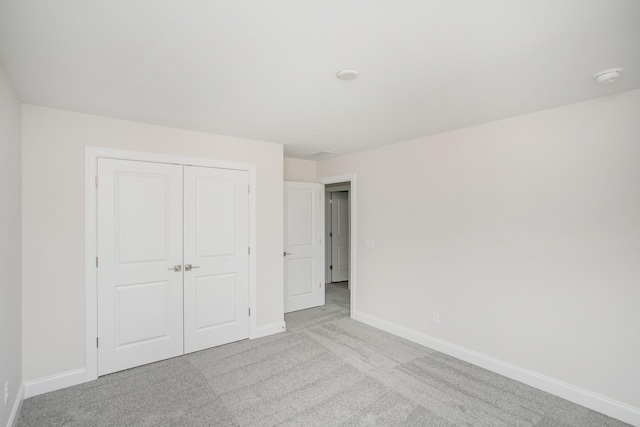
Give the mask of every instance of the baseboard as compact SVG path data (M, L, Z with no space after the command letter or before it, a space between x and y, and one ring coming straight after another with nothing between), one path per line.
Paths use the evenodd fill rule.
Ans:
M404 327L361 312L356 311L351 314L353 319L427 347L531 386L555 395L580 405L620 420L635 426L640 426L640 409L556 379L503 361L492 357Z
M24 397L27 398L79 384L86 382L86 369L79 369L31 381L25 382L24 387Z
M79 384L83 383L87 381L87 373L84 368L30 381L24 383L24 398L27 398ZM252 339L264 337L286 331L286 323L284 321L258 327L254 335L249 338Z
M282 321L259 327L258 327L254 335L249 338L252 339L260 338L279 333L286 331L286 325L284 321Z
M22 383L19 389L15 400L7 423L7 427L13 427L19 415L21 406L24 399L24 391L25 389Z

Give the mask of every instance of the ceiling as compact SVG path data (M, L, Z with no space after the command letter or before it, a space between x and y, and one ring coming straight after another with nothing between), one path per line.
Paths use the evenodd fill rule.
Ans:
M22 102L124 119L284 144L286 156L305 158L322 149L344 154L625 91L640 88L640 0L273 0L0 0L0 64L10 78ZM612 66L625 68L621 79L606 87L593 82L592 74ZM359 78L349 81L338 80L335 73L343 69L359 70Z

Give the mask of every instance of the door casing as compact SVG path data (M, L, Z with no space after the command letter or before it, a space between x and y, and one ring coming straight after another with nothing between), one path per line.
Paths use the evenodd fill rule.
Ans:
M98 158L103 158L187 165L248 171L250 190L249 197L249 244L251 251L249 258L249 306L252 313L256 313L256 197L255 190L256 186L256 164L224 161L205 158L179 156L86 146L85 151L85 359L86 363L85 374L85 381L95 380L98 376L98 357L97 344L98 330L97 313L98 309L97 290L97 270L96 266L97 252L97 201L96 182ZM256 316L252 314L249 319L249 338L255 338L257 334L257 321Z

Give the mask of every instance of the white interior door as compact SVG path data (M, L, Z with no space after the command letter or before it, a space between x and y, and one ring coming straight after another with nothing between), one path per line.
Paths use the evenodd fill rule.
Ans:
M248 255L248 173L244 171L229 170L186 166L184 173L185 187L184 226L184 304L185 352L187 353L247 338L249 334Z
M324 305L323 256L323 214L324 190L321 184L290 182L284 182L284 189L284 244L285 256L284 260L285 296L284 305L285 313L318 306Z
M349 261L350 256L349 243L349 212L348 191L331 192L331 203L331 282L340 282L349 280Z
M98 330L99 334L98 363L98 374L102 375L183 354L183 311L182 250L182 166L121 160L99 159L98 164L99 189L98 194L98 251L99 257L98 280Z

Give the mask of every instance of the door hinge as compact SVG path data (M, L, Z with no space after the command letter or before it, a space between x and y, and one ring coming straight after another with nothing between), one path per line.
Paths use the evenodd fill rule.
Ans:
M99 337L96 337L96 347L99 348Z
M331 271L333 268L333 267L331 264L329 268Z
M98 266L98 262L99 264L98 258L97 256L96 259L96 269Z
M330 237L333 237L333 233L331 231L329 234Z
M329 199L329 204L332 204L333 202L333 200L331 199Z
M98 187L99 177L97 176L95 176L95 186Z
M248 310L249 316L251 316L251 311L250 306Z
M250 255L251 254L250 247L248 247L248 255Z

